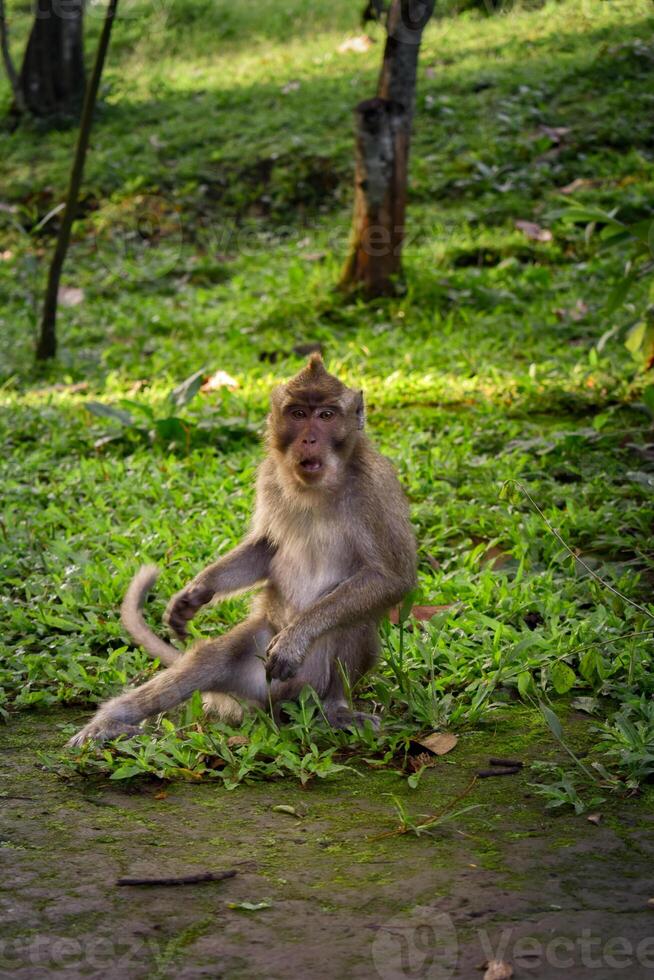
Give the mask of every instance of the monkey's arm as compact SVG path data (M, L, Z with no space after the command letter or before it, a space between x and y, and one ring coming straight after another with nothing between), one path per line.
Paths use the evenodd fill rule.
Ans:
M266 669L269 678L287 679L295 674L312 643L325 633L338 627L347 626L381 614L398 602L415 584L415 571L408 565L404 570L394 571L365 567L341 583L298 616L294 622L275 636L268 647Z
M201 607L209 602L217 595L225 596L236 593L253 586L267 578L269 574L270 564L276 549L266 537L257 536L247 538L230 553L208 566L193 579L190 583L170 600L165 613L164 618L169 627L182 639L186 634L186 625Z

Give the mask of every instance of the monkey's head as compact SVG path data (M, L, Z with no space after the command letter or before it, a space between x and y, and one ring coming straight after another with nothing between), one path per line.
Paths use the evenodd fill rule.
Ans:
M302 370L288 382L274 389L271 398L271 413L269 417L268 438L271 449L277 453L279 461L298 487L305 488L334 487L340 483L345 471L345 465L361 437L364 423L364 409L362 392L347 387L337 378L326 371L320 354L314 353Z

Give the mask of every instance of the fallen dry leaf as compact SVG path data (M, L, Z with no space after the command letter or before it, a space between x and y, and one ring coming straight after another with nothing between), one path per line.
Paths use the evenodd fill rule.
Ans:
M420 621L428 621L439 613L448 609L452 608L454 604L447 604L445 605L419 605L413 606L410 613L410 617ZM389 618L390 622L397 624L399 620L399 611L398 607L394 607L389 613Z
M534 222L519 219L515 221L515 227L531 240L541 242L550 242L552 239L552 234L549 229L545 229Z
M593 824L599 825L602 819L602 814L598 813L588 814L587 820Z
M221 388L226 387L232 390L238 387L238 381L231 376L226 372L222 370L218 370L207 379L200 388L200 392L209 392L217 390Z
M567 195L574 193L578 190L593 187L599 185L601 181L585 178L576 178L570 183L559 189L560 193Z
M157 792L154 796L154 799L159 800L163 800L167 799L167 793L164 791L159 791L161 792Z
M293 806L286 804L280 804L271 807L272 812L281 813L297 817L301 817L297 810Z
M339 53L355 52L356 53L364 53L370 49L375 42L372 38L364 34L347 38L341 43L337 49Z
M413 741L435 755L443 755L448 753L458 744L458 737L450 733L441 733L435 732L423 738L419 739L413 739Z
M489 565L493 569L498 569L502 567L512 560L513 556L509 553L496 546L490 546L481 557L480 562L483 565Z
M282 94L289 94L300 89L300 81L291 81L282 87L281 90Z
M246 736L240 735L232 735L227 740L227 746L231 748L238 747L249 744L249 740Z
M487 965L483 980L510 980L514 973L513 968L509 963L499 960L489 960Z
M84 301L85 295L83 288L73 287L68 287L64 286L58 288L58 301L62 306L69 307L73 307L79 305Z
M552 127L545 125L538 126L539 133L546 136L558 145L567 134L571 131L569 127Z
M569 319L577 322L583 319L588 312L588 307L583 300L578 299L573 307L568 309L564 308L555 308L554 313L559 320Z

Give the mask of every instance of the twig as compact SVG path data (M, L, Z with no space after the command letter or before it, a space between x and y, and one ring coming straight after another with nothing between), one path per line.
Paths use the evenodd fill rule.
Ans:
M117 879L116 886L173 886L194 884L217 881L233 878L238 873L235 869L219 872L208 872L182 876L172 877L150 878L124 877Z
M650 619L654 619L654 615L645 607L637 603L612 586L598 575L581 557L577 555L565 541L558 530L554 527L524 485L515 479L509 479L503 485L503 489L511 484L515 485L526 497L544 522L552 534L572 558L582 566L594 580L629 605L645 614Z
M522 768L524 764L522 761L495 757L491 757L489 760L489 765L492 766L515 768Z
M479 770L475 775L479 778L486 778L516 775L521 772L522 764L518 766L502 767L496 766L493 768L483 770Z

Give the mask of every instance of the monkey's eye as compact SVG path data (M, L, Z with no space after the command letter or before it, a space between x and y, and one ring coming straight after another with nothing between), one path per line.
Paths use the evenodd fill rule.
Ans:
M291 412L293 418L297 419L301 419L306 417L306 413L304 410L300 409L296 409Z
M334 417L334 412L330 410L325 410L320 413L320 418L325 420L329 420Z

